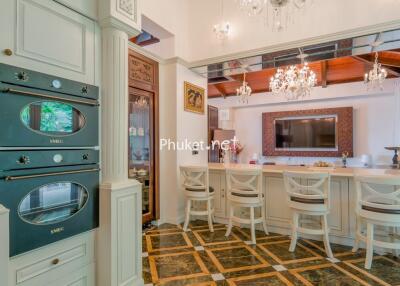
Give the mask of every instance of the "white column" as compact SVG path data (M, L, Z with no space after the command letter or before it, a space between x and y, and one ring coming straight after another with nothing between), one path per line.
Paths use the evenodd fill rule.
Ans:
M116 29L112 27L103 28L102 37L102 99L101 103L102 121L102 144L101 148L102 162L102 178L103 182L117 182L126 180L128 173L128 37L127 33Z
M0 205L0 285L8 285L9 260L9 210Z
M141 207L141 186L137 181L128 179L128 36L126 32L122 31L118 25L113 25L108 21L103 25L102 38L102 81L101 96L102 128L101 132L102 182L100 189L100 227L98 233L97 281L96 285L103 286L132 286L143 285L141 256L142 249L141 218L142 214Z

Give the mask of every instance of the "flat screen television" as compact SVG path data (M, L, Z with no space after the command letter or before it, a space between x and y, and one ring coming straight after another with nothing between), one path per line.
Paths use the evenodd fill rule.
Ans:
M319 115L317 116L289 117L279 118L275 118L274 122L275 138L275 149L278 150L301 151L338 151L338 140L337 123L338 119L337 115Z

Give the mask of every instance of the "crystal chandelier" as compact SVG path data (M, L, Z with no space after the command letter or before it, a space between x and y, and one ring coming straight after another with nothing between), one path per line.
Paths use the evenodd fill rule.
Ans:
M261 14L266 10L266 23L272 22L271 23L273 30L280 31L286 27L291 17L291 13L293 12L293 8L300 9L304 8L308 0L238 0L240 9L246 12L250 16L256 16Z
M223 20L224 18L224 0L221 0L221 12L220 10L221 16L221 22L213 26L213 31L218 39L223 40L229 36L230 29L230 25L229 22Z
M243 78L243 82L241 87L237 89L237 96L239 96L240 97L239 102L242 103L246 104L248 103L248 99L251 95L252 94L252 90L251 88L246 81L246 73L244 73Z
M307 63L304 63L302 67L298 68L297 66L293 65L289 67L284 70L279 67L275 76L271 77L270 84L270 90L276 95L283 95L289 100L298 100L306 96L310 95L312 88L316 85L317 81L316 75L310 68ZM302 54L301 57L305 57Z
M383 83L386 78L388 74L387 72L378 61L379 56L377 51L375 54L375 61L372 70L370 70L368 74L367 72L364 77L364 82L368 85L368 89L374 89L378 87L382 90L383 90Z

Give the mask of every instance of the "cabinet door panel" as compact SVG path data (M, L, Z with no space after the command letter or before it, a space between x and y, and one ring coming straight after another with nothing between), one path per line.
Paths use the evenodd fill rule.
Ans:
M225 217L225 206L226 202L225 189L225 177L224 173L216 172L210 172L209 177L210 185L214 190L214 205L215 211L214 215L217 217Z
M328 216L328 222L330 229L330 233L334 235L343 236L347 236L349 233L348 212L349 214L349 199L348 180L340 178L331 178L331 194L330 198L331 202L331 207L330 212ZM310 185L316 182L311 180L307 183Z
M56 75L70 79L94 84L95 71L94 59L95 55L95 22L53 1L47 0L4 0L0 11L1 27L0 50L11 49L14 55L8 56L1 52L0 61L5 63Z
M279 176L274 177L272 176L266 176L264 178L266 202L267 224L273 226L288 228L290 228L291 218L291 211L287 204L287 199L284 186L283 177Z

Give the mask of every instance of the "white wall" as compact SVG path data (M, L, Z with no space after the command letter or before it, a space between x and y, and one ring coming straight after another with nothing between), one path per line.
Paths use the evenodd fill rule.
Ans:
M363 83L355 83L330 86L326 89L316 88L310 97L305 100L293 102L288 102L283 98L277 97L269 93L253 95L250 99L249 105L239 105L236 96L225 99L210 99L209 104L222 108L231 108L234 113L234 121L233 126L240 141L246 147L240 156L241 163L248 162L254 153L262 154L262 113L267 112L311 109L341 107L353 106L354 110L354 146L355 158L348 161L352 165L360 165L359 156L363 154L371 154L374 164L390 164L393 154L383 148L400 143L399 123L400 97L399 91L395 92L395 80L387 80L384 91L373 91L367 92ZM301 163L310 164L318 160L322 160L340 163L340 158L297 158L277 157L264 159L281 163L299 164Z
M207 89L207 80L198 76L182 65L175 62L168 63L160 65L160 139L169 139L172 141L181 141L186 139L189 141L203 141L207 142L207 108L204 115L197 114L184 111L184 103L183 99L184 91L184 82L186 81ZM183 222L184 206L184 195L180 188L179 181L179 165L203 165L207 163L207 152L201 150L198 155L193 155L190 150L181 151L171 150L164 148L160 151L160 190L161 222L178 223Z
M154 35L160 38L163 43L146 47L149 51L154 53L163 59L167 59L179 56L184 59L188 58L187 54L189 50L187 47L187 40L186 36L189 30L187 21L188 17L187 11L189 10L187 0L139 0L140 2L142 14L151 21L164 29L171 34L172 38L166 40L164 37L160 37L156 32ZM153 32L145 20L143 23L143 29L150 30L147 32ZM166 53L165 49L169 50Z

